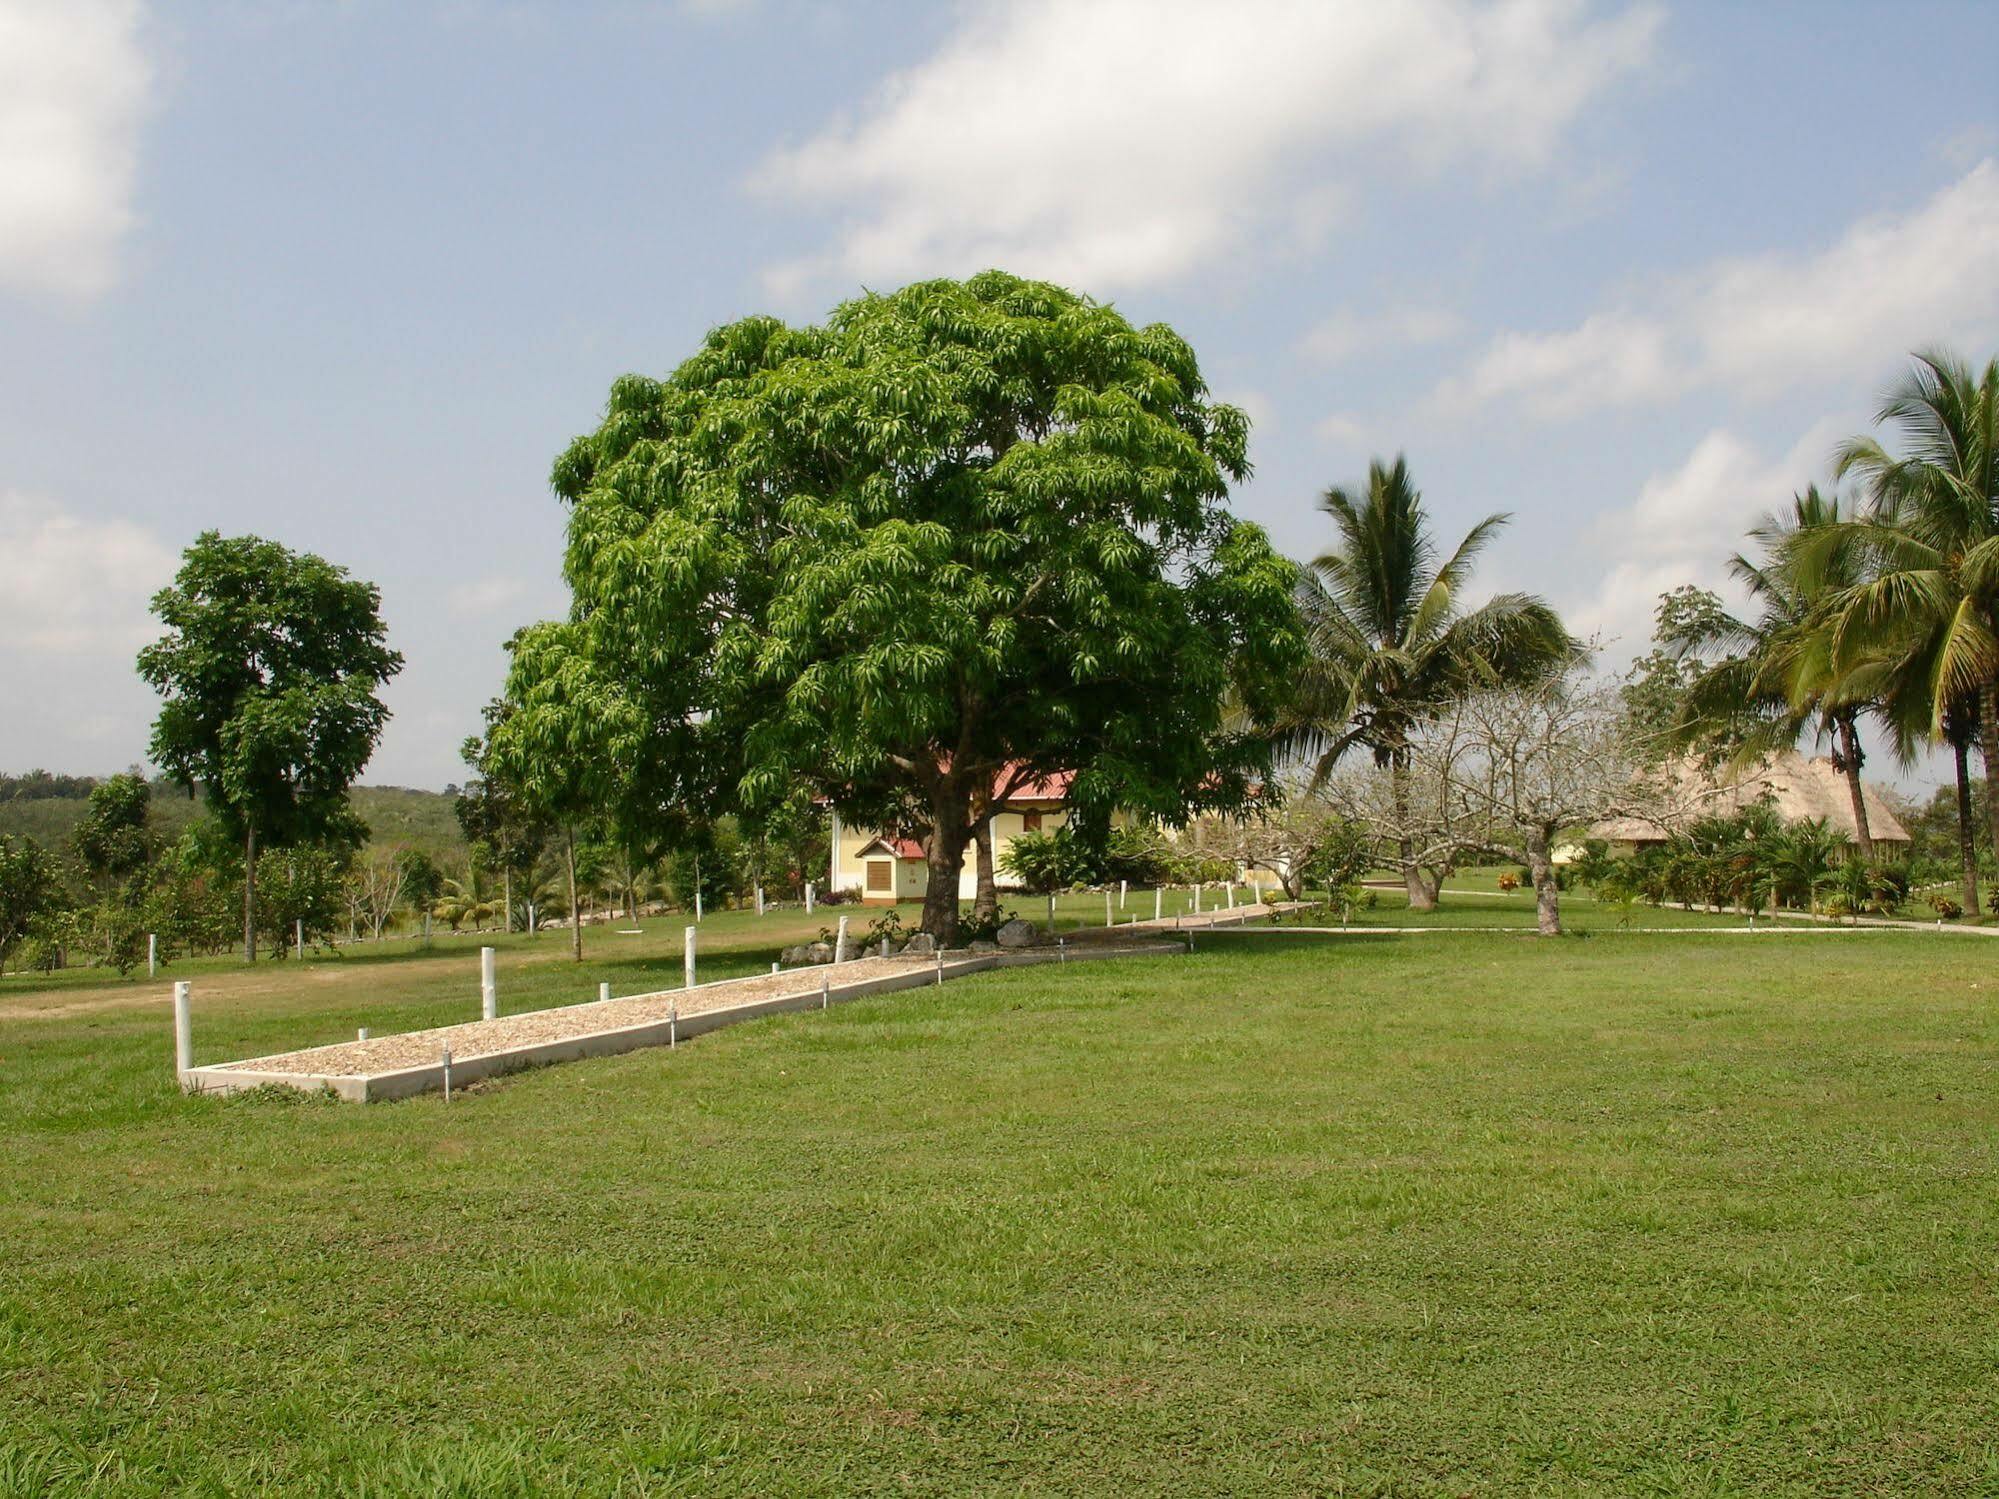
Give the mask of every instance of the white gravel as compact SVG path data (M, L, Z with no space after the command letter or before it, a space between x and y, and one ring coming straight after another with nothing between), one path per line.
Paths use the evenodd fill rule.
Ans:
M926 956L857 960L837 965L810 966L678 990L589 1002L437 1028L375 1037L224 1064L221 1069L317 1076L359 1076L376 1074L435 1063L448 1042L454 1062L666 1019L675 1007L684 1016L770 998L817 993L823 973L834 986L934 966L935 958Z

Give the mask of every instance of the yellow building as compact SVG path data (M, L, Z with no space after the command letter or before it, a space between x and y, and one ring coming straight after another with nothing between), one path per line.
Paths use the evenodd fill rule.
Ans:
M829 888L851 892L870 905L922 900L928 888L928 865L922 844L916 839L848 824L835 808L831 814ZM991 821L996 867L1010 841L1026 832L1050 832L1069 821L1067 792L1071 777L1065 773L1023 782L1001 799ZM959 882L959 899L970 902L976 895L977 868L975 850L968 846ZM1008 878L996 869L996 879L1001 888L1009 888Z

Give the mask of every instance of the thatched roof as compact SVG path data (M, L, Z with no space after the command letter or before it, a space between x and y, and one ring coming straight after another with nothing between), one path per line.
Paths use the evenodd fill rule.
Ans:
M1823 818L1829 827L1855 837L1856 830L1847 783L1828 757L1807 758L1794 751L1785 751L1746 767L1705 771L1694 759L1683 760L1668 768L1668 798L1679 812L1674 821L1683 823L1707 816L1730 816L1768 796L1781 820L1787 824ZM1588 836L1615 842L1662 842L1671 835L1662 822L1640 817L1624 817L1592 825ZM1876 843L1907 844L1909 834L1872 785L1862 781L1870 833Z

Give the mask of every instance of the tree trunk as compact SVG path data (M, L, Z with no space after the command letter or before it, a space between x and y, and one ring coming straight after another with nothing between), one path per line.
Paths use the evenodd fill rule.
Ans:
M969 818L969 797L952 779L940 780L932 797L932 823L926 847L927 884L920 930L932 937L940 948L956 946L959 920L958 889L966 845L974 835Z
M581 917L577 897L574 829L565 825L565 856L572 936L572 951L574 960L580 963L583 959Z
M1529 838L1527 846L1528 864L1536 896L1538 932L1543 936L1561 935L1559 907L1559 888L1551 858L1548 834L1536 832Z
M511 865L503 866L503 932L510 934L513 928L512 923L513 914Z
M992 833L992 819L990 814L978 824L974 837L976 857L976 888L972 914L975 923L991 922L998 914L995 861Z
M1847 782L1856 832L1856 844L1860 858L1871 864L1876 856L1868 819L1861 778L1862 752L1853 720L1849 717L1839 720L1838 731L1840 752L1839 766Z
M243 922L245 961L253 964L256 957L256 936L254 916L256 841L254 826L247 826L245 840L245 868Z
M1968 746L1963 736L1953 740L1962 885L1961 892L1965 915L1970 917L1978 914L1977 856L1975 822L1968 759Z
M1978 727L1980 750L1985 772L1986 809L1989 835L1995 857L1999 859L1999 687L1989 684L1980 690L1978 701Z
M1397 750L1391 758L1391 775L1395 813L1398 824L1398 852L1401 871L1404 879L1409 909L1413 911L1430 911L1437 907L1437 894L1425 880L1414 858L1414 841L1406 832L1409 814L1408 799L1408 771L1405 750Z

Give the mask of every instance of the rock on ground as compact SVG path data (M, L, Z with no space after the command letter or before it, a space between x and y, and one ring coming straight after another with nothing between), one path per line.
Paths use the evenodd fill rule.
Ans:
M1033 945L1038 939L1037 929L1027 921L1016 918L1003 924L995 935L996 943L1003 948L1021 948Z

